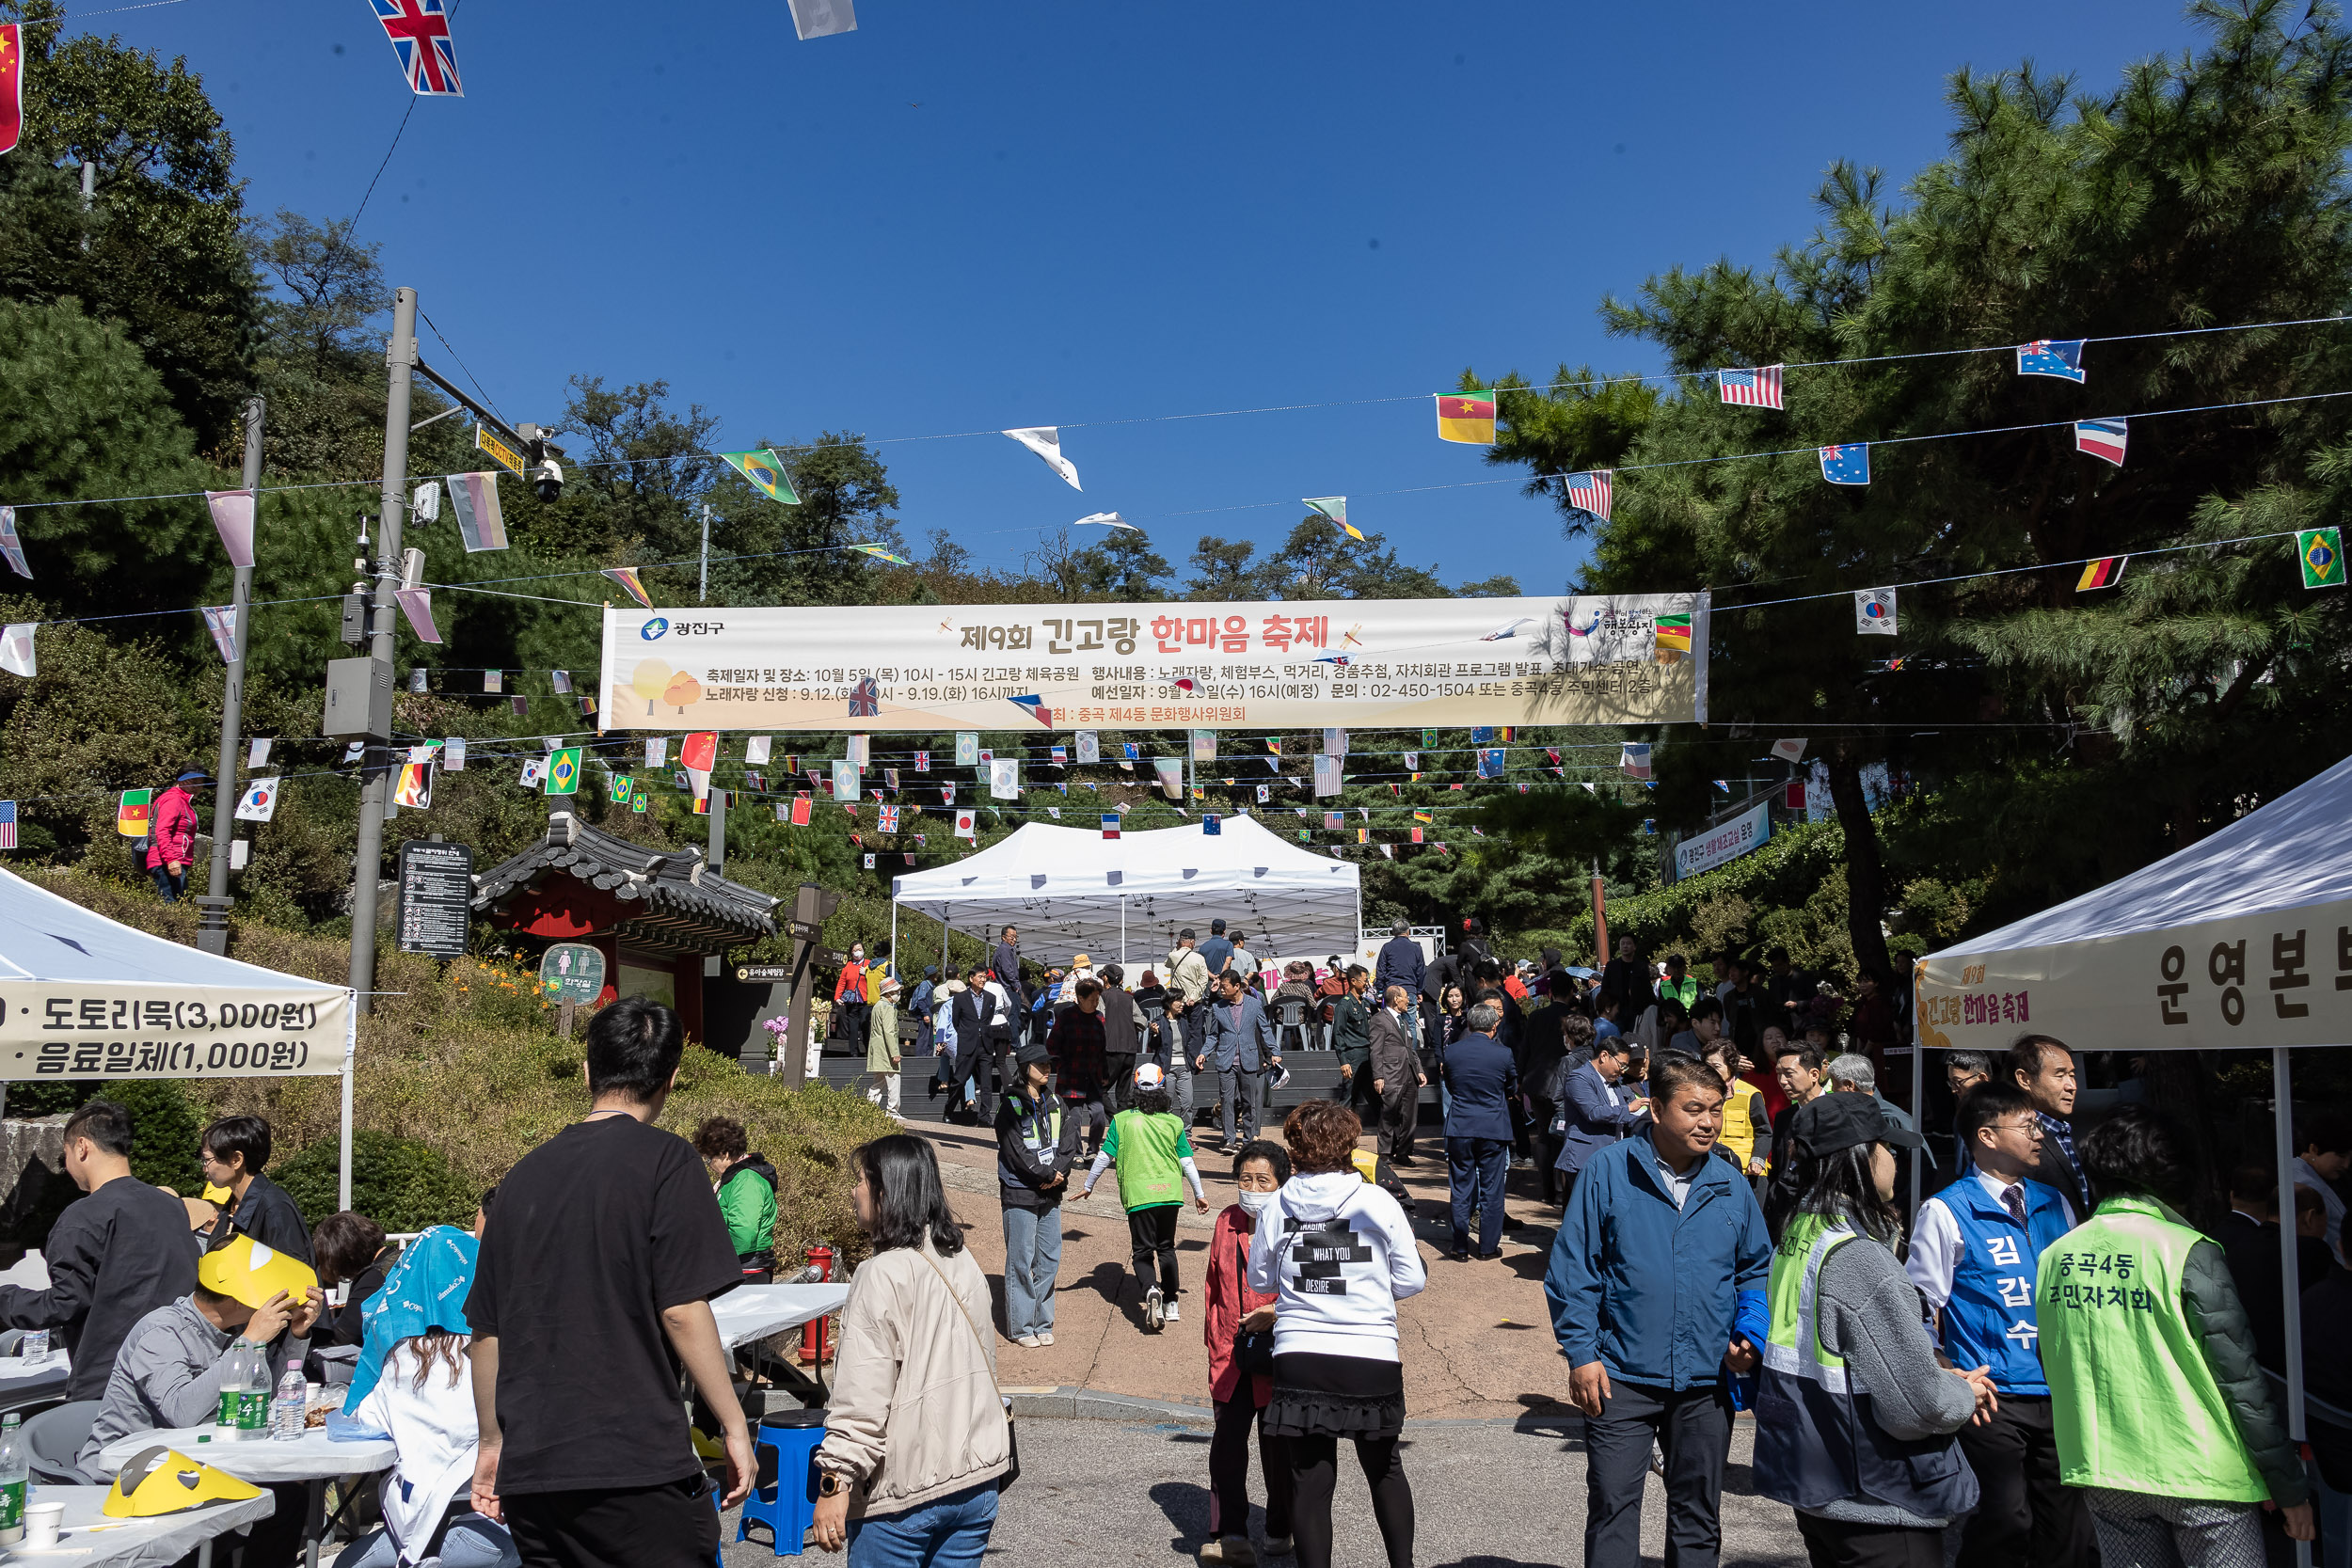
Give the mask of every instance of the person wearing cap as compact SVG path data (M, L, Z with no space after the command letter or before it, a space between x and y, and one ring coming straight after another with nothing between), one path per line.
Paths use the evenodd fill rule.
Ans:
M1053 1344L1054 1296L1062 1249L1062 1206L1070 1174L1078 1162L1078 1124L1051 1095L1052 1057L1044 1042L1032 1040L1016 1053L1019 1079L1000 1099L996 1123L1000 1204L1006 1245L1005 1290L1006 1336L1025 1349Z
M193 793L211 784L210 776L194 769L184 771L156 797L146 863L165 902L176 902L184 891L200 822L192 801Z
M1973 1418L1991 1419L1999 1402L1986 1366L1963 1370L1941 1365L1922 1322L1918 1291L1894 1255L1902 1232L1902 1213L1894 1202L1898 1148L1920 1148L1920 1135L1887 1119L1872 1098L1832 1093L1794 1108L1764 1211L1774 1243L1768 1287L1770 1324L1756 1409L1754 1475L1758 1493L1792 1507L1815 1568L1886 1564L1900 1568L1943 1568L1943 1530L1979 1502L1979 1485L1954 1434Z
M1135 1103L1114 1118L1100 1151L1094 1157L1079 1195L1085 1198L1108 1166L1118 1165L1120 1200L1130 1222L1133 1263L1144 1293L1142 1310L1144 1326L1152 1333L1180 1319L1180 1286L1175 1247L1177 1218L1188 1185L1197 1210L1206 1214L1209 1206L1186 1130L1172 1111L1163 1075L1154 1064L1137 1067Z
M1231 968L1236 943L1227 936L1227 922L1222 918L1215 918L1210 923L1210 937L1199 944L1197 951L1206 968L1209 979L1214 982Z
M866 1094L868 1101L895 1119L902 1120L900 1070L901 1061L898 1003L901 986L896 976L884 976L880 983L878 999L871 1004L867 1027L866 1072Z

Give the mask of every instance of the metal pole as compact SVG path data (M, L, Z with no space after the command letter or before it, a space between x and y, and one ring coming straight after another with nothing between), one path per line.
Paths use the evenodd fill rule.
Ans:
M702 519L700 562L700 583L697 599L707 603L709 535L712 509L708 502L705 502L702 507Z
M252 568L234 567L230 652L221 715L208 892L210 900L199 920L198 944L202 951L225 956L228 933L229 878L238 763L246 655L250 641L249 610ZM242 480L245 488L255 493L258 534L258 490L262 470L264 399L250 398L245 405L245 442Z
M372 610L370 655L389 680L395 649L396 589L399 582L406 487L412 368L418 359L415 334L419 297L413 289L395 290L393 328L386 352L389 376L375 589ZM363 780L358 833L352 933L351 979L358 1012L368 1012L373 989L378 882L380 878L384 817L389 784L387 747L370 743L362 766Z
M93 210L96 166L95 162L85 160L81 166L81 210L86 215ZM79 246L87 254L90 248L89 227L86 224Z
M2305 1376L2301 1329L2294 1177L2293 1108L2289 1049L2280 1046L2272 1050L2275 1108L2274 1149L2278 1177L2278 1207L2283 1295L2288 1435L2299 1450L2307 1436L2304 1408ZM2296 1542L2296 1568L2311 1568L2312 1560L2310 1542Z
M707 863L712 874L721 873L725 863L725 819L728 792L714 785L707 790L707 815L708 828ZM719 977L722 974L723 954L706 955L704 974L707 979Z
M1915 1024L1918 1015L1915 997L1915 1037L1912 1046L1912 1116L1915 1129L1924 1128L1924 1059L1927 1047L1917 1037L1919 1032ZM1922 1183L1926 1151L1925 1148L1914 1153L1911 1159L1910 1196L1911 1233L1915 1234L1917 1217L1922 1200Z

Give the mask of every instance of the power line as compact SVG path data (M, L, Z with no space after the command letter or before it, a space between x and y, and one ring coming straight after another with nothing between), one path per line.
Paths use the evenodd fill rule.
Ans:
M413 93L389 146L350 222L351 230L355 232L360 217L364 213L375 188L398 146L416 105L417 98Z

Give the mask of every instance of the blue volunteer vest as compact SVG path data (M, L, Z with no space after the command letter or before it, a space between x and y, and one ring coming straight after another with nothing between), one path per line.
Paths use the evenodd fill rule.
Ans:
M1963 1370L1990 1365L1995 1388L2003 1393L2045 1397L2050 1392L2039 1352L2039 1330L2034 1298L2040 1256L2068 1232L2063 1200L2056 1189L2029 1180L2023 1183L2028 1226L2022 1231L2004 1204L1986 1190L1973 1172L1934 1196L1954 1216L1963 1248L1954 1271L1951 1297L1940 1316L1941 1340L1948 1360Z

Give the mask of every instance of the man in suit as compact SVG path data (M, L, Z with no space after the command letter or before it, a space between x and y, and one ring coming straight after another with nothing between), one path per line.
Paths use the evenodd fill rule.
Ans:
M2250 1163L2234 1170L2229 1181L2231 1209L2217 1236L2251 1330L2258 1364L2283 1376L2285 1337L2276 1169L2266 1163ZM2324 1240L2324 1209L2313 1197L2310 1208L2318 1215L2316 1224L2309 1223L2298 1200L2297 1281L2305 1291L2327 1276L2331 1257Z
M1645 1102L1628 1095L1619 1085L1631 1058L1631 1042L1621 1035L1596 1038L1591 1060L1565 1079L1565 1101L1556 1109L1554 1127L1564 1139L1555 1168L1566 1176L1572 1192L1575 1176L1593 1154L1629 1136L1645 1110Z
M1391 939L1378 951L1374 981L1383 997L1390 986L1403 986L1409 996L1419 996L1427 968L1420 944L1410 936L1408 921L1399 919L1393 923Z
M2031 1099L2044 1135L2040 1145L2038 1164L2029 1177L2062 1193L2078 1215L2090 1215L2093 1208L2076 1152L2071 1119L2077 1090L2076 1069L2070 1049L2051 1037L2029 1033L2013 1043L2007 1060L2008 1076Z
M1502 1021L1502 1003L1488 998L1469 1008L1466 1034L1448 1049L1444 1068L1450 1097L1445 1118L1453 1228L1452 1255L1457 1259L1498 1258L1504 1217L1504 1195L1515 1131L1510 1107L1519 1085L1512 1051L1495 1037ZM1478 1250L1471 1253L1470 1225L1473 1210L1478 1215Z
M991 970L1005 993L1009 1008L1009 1023L1015 1032L1021 1028L1029 1011L1031 999L1021 980L1021 961L1016 927L1008 924L1002 928L1001 939L993 955ZM1009 1073L1007 1083L1018 1082L1017 1078Z
M1273 1026L1261 999L1238 974L1229 971L1217 978L1216 1000L1207 1005L1206 1049L1195 1067L1205 1071L1212 1064L1217 1072L1222 1099L1220 1126L1226 1150L1233 1150L1256 1136L1257 1115L1264 1071L1279 1065Z
M1381 1108L1376 1151L1395 1164L1411 1164L1420 1098L1426 1082L1413 1037L1417 1025L1414 995L1401 985L1392 984L1386 989L1383 1007L1371 1019L1369 1073Z
M993 974L989 965L975 964L967 977L967 988L952 1000L950 1015L956 1037L956 1062L950 1072L951 1083L972 1082L975 1089L969 1108L977 1117L984 1107L993 1107L992 1083L997 1037L1004 1024L993 994L987 989ZM979 1117L983 1125L993 1125L993 1108L988 1116Z

